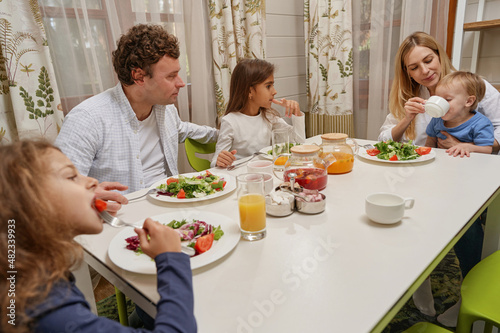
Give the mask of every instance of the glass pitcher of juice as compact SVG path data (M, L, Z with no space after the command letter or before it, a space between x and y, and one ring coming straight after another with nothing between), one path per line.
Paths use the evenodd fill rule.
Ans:
M306 189L315 190L322 190L326 188L327 182L327 168L329 164L335 161L334 157L330 155L330 159L324 159L319 156L320 147L316 145L300 145L290 148L291 155L285 164L285 170L283 176L284 181L289 182L291 177L287 176L292 173L296 174L295 181Z
M329 133L321 136L322 140L320 155L322 157L331 154L334 156L336 161L332 163L328 166L328 174L342 174L352 171L354 163L354 156L357 152L358 148L357 142L353 139L348 138L347 134L341 133ZM350 143L347 142L349 139Z

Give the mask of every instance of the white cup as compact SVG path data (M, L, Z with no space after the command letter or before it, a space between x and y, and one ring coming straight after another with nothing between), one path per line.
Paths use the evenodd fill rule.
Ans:
M267 160L258 160L254 161L250 161L247 165L247 172L250 173L268 173L272 174L273 172L273 161Z
M264 190L265 194L269 194L274 188L274 182L273 175L269 173L262 173L264 180Z
M426 113L430 115L432 117L439 118L444 116L448 111L450 106L448 102L443 98L435 95L436 96L431 96L426 102L424 106Z
M375 222L385 224L390 224L398 222L403 218L406 209L411 209L414 204L414 198L404 198L398 195L389 193L375 193L368 196L365 201L365 210L368 217Z

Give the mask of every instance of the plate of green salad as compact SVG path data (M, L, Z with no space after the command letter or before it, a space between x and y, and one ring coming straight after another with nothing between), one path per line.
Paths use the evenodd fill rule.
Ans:
M182 231L182 222L186 221L191 225L196 225L202 234L205 228L210 227L215 233L219 233L219 237L215 240L207 251L191 257L191 269L196 269L209 264L223 257L233 249L239 241L240 237L239 223L228 217L221 214L211 212L194 210L173 212L152 216L152 219L166 225L179 226L177 229L183 245L189 246L196 237L194 234L191 240L185 240L188 229ZM126 240L137 235L132 228L123 228L111 241L108 248L108 255L111 261L117 266L127 271L144 274L156 274L156 266L155 261L141 251L135 251L128 248L130 242ZM140 220L133 224L139 225L144 222Z
M389 163L414 163L428 161L434 159L436 156L434 149L427 147L413 145L412 141L402 143L389 140L387 141L383 141L376 143L372 149L365 149L361 147L358 152L358 156L368 160Z
M235 177L228 174L221 173L213 174L210 171L206 170L201 172L189 173L173 176L155 183L149 188L158 191L149 195L154 199L165 202L172 202L181 203L203 201L223 196L232 192L236 189L236 181Z

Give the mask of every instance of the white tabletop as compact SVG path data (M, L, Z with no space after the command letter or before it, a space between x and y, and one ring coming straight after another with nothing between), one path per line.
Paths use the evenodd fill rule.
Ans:
M392 164L368 161L357 156L352 173L329 176L327 188L322 192L326 195L327 205L325 212L317 215L304 215L297 212L282 218L267 217L267 237L261 241L251 242L241 240L234 250L218 261L193 271L196 316L200 332L371 332L396 304L408 299L411 286L432 266L433 262L472 218L494 199L500 186L500 157L475 153L469 158L450 157L442 150L436 150L436 159L427 162L408 164ZM146 303L158 301L155 277L125 271L114 265L107 255L107 245L120 230L106 226L100 235L82 236L78 239L87 250L86 261L147 311L154 312L154 306ZM175 211L196 209L224 214L238 223L238 212L235 192L224 197L197 203L176 204L159 202L150 198L131 203L123 208L119 216L128 221L139 221L149 216ZM406 212L402 222L392 225L382 225L371 222L364 213L364 198L373 192L391 192L415 199L415 206ZM247 171L244 166L229 173L234 175Z

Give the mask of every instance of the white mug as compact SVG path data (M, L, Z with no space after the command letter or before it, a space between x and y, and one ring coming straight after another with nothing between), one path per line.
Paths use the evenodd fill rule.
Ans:
M424 106L426 113L430 115L432 117L439 118L444 116L448 111L450 106L448 102L443 98L435 95L436 96L431 96L426 102Z
M248 162L247 167L247 172L250 173L268 173L272 174L273 172L273 161L269 160L255 160L257 161L252 161Z
M375 222L385 224L389 224L399 222L403 217L405 213L405 209L412 209L415 200L412 198L404 198L398 195L390 193L375 193L368 196L365 201L365 210L368 217Z

